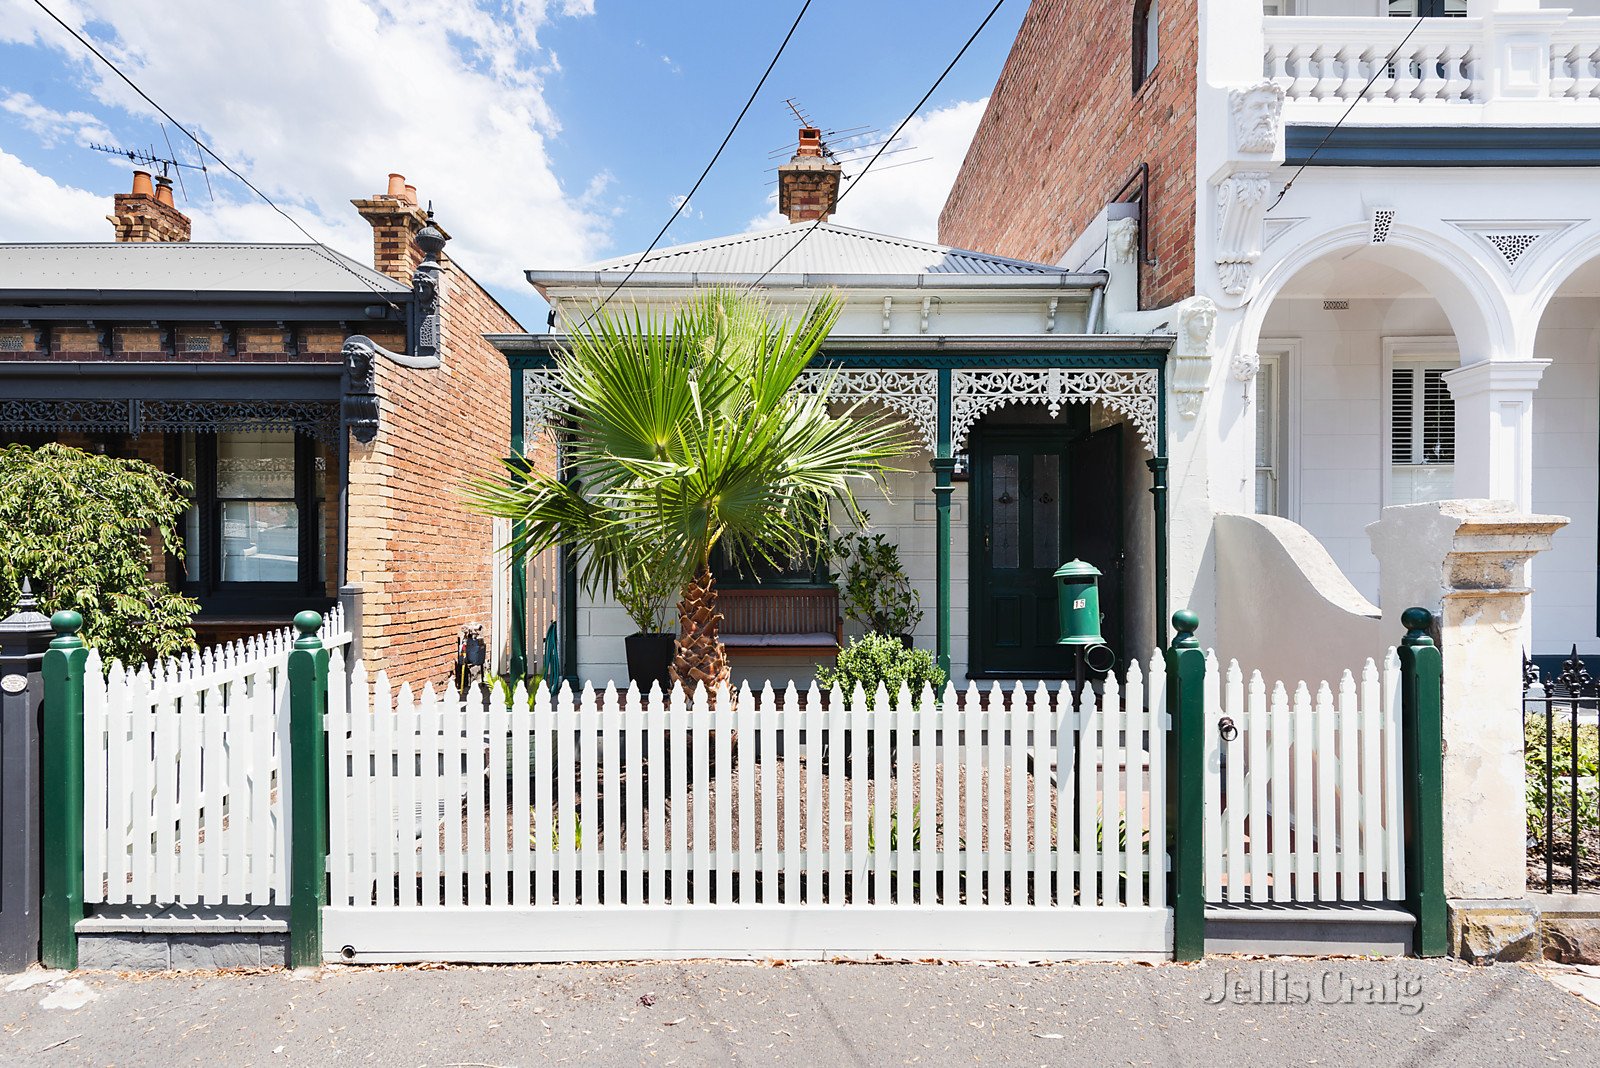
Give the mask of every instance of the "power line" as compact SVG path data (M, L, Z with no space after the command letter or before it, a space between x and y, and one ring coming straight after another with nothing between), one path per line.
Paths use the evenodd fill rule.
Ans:
M681 199L669 218L647 248L630 267L626 274L579 326L579 332L600 313L635 274L692 199L728 144L788 45L810 5L811 0L804 1L788 32L720 144L686 196Z
M292 225L310 241L320 254L328 251L325 245L208 145L176 119L76 29L63 20L41 0L34 0L35 5L64 29L125 83L148 104L156 110L207 154ZM399 313L403 310L368 279L337 257L330 255L323 255L327 260L349 273L379 297L395 312Z
M1381 74L1389 70L1399 52L1422 25L1423 19L1419 17L1402 39L1389 53L1383 63L1376 65L1371 76L1336 123L1331 127L1283 187L1274 201L1266 210L1268 214L1280 204L1291 187L1353 111L1356 105L1364 99L1367 92Z
M836 199L836 205L844 199L866 175L877 161L927 102L1006 1L996 0L995 4L935 81L882 145L863 169L857 174L850 187L842 191ZM796 242L747 287L747 292L753 290L794 252L822 223L824 217L820 216L800 236Z

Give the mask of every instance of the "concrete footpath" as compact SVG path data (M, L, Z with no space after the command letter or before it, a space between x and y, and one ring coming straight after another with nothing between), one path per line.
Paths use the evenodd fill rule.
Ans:
M1200 965L1120 965L758 964L703 962L507 967L337 967L296 975L283 972L134 975L32 972L0 980L0 1063L8 1065L254 1065L511 1066L546 1064L782 1064L803 1065L974 1064L1217 1065L1221 1064L1512 1065L1594 1063L1600 1049L1600 1007L1561 987L1543 970L1511 965L1475 968L1450 961L1212 959Z

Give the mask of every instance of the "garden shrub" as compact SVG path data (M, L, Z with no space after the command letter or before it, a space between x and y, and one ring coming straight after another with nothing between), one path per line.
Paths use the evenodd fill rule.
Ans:
M848 695L858 683L863 689L870 709L877 685L883 684L893 701L903 683L915 697L927 685L937 690L944 685L947 677L928 650L909 649L897 638L871 633L850 641L838 654L835 668L819 667L816 673L817 684L823 688L837 686Z

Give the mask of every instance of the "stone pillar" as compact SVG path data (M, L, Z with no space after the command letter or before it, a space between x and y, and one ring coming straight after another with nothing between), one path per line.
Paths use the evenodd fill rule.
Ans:
M1509 501L1523 511L1531 510L1532 470L1533 394L1550 360L1488 360L1463 366L1443 375L1455 404L1455 493L1462 498L1484 498Z
M1413 605L1429 608L1438 615L1443 663L1443 716L1444 888L1454 910L1472 899L1521 899L1525 891L1524 764L1521 708L1522 624L1531 592L1527 577L1531 557L1550 547L1552 535L1569 521L1564 517L1526 514L1507 502L1475 499L1446 501L1386 508L1380 521L1367 528L1381 567L1381 598L1385 632L1395 631L1400 611Z

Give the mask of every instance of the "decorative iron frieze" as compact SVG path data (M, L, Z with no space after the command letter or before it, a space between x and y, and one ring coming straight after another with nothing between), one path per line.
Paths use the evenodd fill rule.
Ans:
M815 392L827 383L830 401L845 403L878 403L902 413L914 425L929 451L936 451L938 436L938 372L929 370L851 369L827 367L803 371L797 382L797 388L807 392Z
M277 402L112 400L40 400L0 400L0 431L23 433L56 433L229 432L269 430L299 432L331 446L338 445L338 407L332 403L283 401Z
M524 436L530 441L541 432L554 429L564 421L572 403L572 396L565 386L558 367L524 369Z
M972 427L986 414L1012 404L1042 404L1053 418L1065 404L1073 403L1097 403L1126 417L1138 433L1148 451L1154 454L1158 407L1158 374L1152 370L1041 368L1015 368L1003 370L956 370L952 372L952 441L955 449L962 448Z
M133 418L130 412L130 402L123 400L0 400L0 431L16 433L123 433L129 431Z

